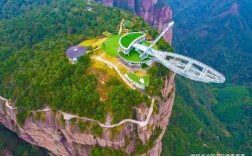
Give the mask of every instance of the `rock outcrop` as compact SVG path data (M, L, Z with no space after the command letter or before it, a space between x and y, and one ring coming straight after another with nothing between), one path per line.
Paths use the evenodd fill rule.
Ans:
M113 6L121 8L127 10L129 10L134 13L138 16L142 17L145 21L152 25L158 26L158 31L161 32L166 26L166 24L172 20L172 12L171 8L167 5L163 4L160 0L97 0L99 1L103 4L107 6ZM172 43L172 29L171 29L165 34L164 38L170 43Z
M17 133L19 137L34 145L40 146L45 148L57 155L62 156L78 155L85 156L90 155L90 150L94 147L108 147L115 150L119 149L129 154L138 152L135 154L156 156L160 155L162 148L161 140L168 124L172 109L175 95L174 72L165 80L165 86L162 90L163 98L161 99L157 98L156 103L154 106L154 110L147 126L141 127L133 123L126 123L119 127L114 131L108 128L102 128L102 135L98 135L88 128L82 132L79 129L78 125L73 122L75 121L64 120L60 112L53 112L47 109L47 111L41 113L39 118L35 117L39 114L35 113L25 121L24 126L18 126L17 123L16 116L18 109L11 109L5 105L5 101L0 100L0 122L9 129ZM145 119L149 109L145 103L135 109L135 120L141 121ZM138 151L139 146L152 145L150 148L143 152Z

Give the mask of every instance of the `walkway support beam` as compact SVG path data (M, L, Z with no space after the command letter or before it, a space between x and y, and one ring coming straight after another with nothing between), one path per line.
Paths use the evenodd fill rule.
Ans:
M148 53L150 53L153 47L165 34L172 26L173 28L174 22L173 20L172 22L168 23L167 26L163 31L155 40L148 48L147 50L142 53L140 57L141 57L142 60L146 58L147 56L148 58Z

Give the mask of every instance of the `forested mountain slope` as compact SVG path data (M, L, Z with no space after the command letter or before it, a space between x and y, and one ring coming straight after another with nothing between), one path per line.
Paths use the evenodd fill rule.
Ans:
M251 61L252 55L252 16L252 2L248 0L217 1L217 0L212 1L194 0L190 1L178 0L164 0L172 7L175 23L174 32L173 45L177 52L200 60L224 73L227 79L226 83L222 85L210 85L191 82L183 78L177 78L176 84L177 88L175 104L170 124L168 127L167 133L163 140L168 145L163 151L164 155L172 155L182 150L183 154L197 153L202 146L206 144L212 147L215 145L221 146L221 144L210 145L214 140L223 143L225 147L221 147L218 151L221 153L243 153L250 154L252 150L251 130L252 86L251 88L252 72L252 65ZM202 139L202 142L190 142L197 139ZM196 128L200 131L192 131L201 124L200 128ZM193 118L194 122L188 122L189 118ZM191 110L191 114L185 113L187 110ZM210 129L209 133L204 129ZM173 144L168 143L172 140ZM231 151L227 148L232 147ZM197 123L196 126L191 123ZM206 145L207 148L203 152L209 149ZM176 143L180 143L178 147Z
M32 11L33 9L37 9L45 5L51 1L45 0L40 0L36 1L30 0L1 0L0 3L0 19L8 19L14 17L15 17L24 13L26 13Z
M177 87L175 100L172 114L170 122L163 140L163 145L164 143L162 154L164 156L171 155L187 155L193 153L241 153L250 154L252 141L251 138L251 120L252 89L248 87L244 86L226 85L219 88L213 87L214 86L189 81L177 76L176 87Z

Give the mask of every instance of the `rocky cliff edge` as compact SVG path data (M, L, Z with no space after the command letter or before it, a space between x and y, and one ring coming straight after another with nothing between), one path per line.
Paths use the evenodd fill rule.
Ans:
M89 156L92 148L103 147L107 147L116 150L121 150L130 155L146 155L156 156L160 155L162 148L161 140L164 134L170 118L175 95L174 72L165 80L165 86L162 90L163 99L156 98L153 111L147 125L143 127L134 123L127 122L113 129L107 128L102 128L102 132L100 136L93 132L91 128L86 128L82 133L76 123L75 125L76 120L72 119L66 119L61 112L53 112L48 108L43 111L33 112L31 116L25 120L24 125L20 126L17 123L16 116L18 109L11 104L0 98L0 122L9 129L17 133L19 137L30 143L47 149L56 155L63 156L77 155L84 156ZM135 120L141 121L145 120L150 108L149 109L145 103L135 108ZM141 147L148 147L148 149L141 151ZM109 123L109 116L105 124ZM36 117L40 112L40 118ZM81 122L87 122L83 118Z

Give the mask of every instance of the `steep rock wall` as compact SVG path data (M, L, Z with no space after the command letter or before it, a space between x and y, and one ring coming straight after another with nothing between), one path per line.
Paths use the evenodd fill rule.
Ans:
M92 147L100 146L101 147L108 147L114 149L120 149L129 154L134 153L137 149L137 139L142 143L147 145L154 132L158 129L161 131L155 139L153 146L148 150L140 155L147 155L156 156L160 155L162 148L161 140L164 134L169 121L173 105L175 94L174 74L173 72L165 82L165 86L162 90L163 98L161 99L157 98L156 111L153 112L151 117L147 126L143 127L132 123L124 123L114 137L112 137L112 133L110 129L106 128L102 128L102 136L96 135L89 128L83 132L80 132L78 126L71 121L67 120L62 121L62 115L58 112L54 113L49 110L43 113L43 118L37 119L35 114L28 118L22 127L18 126L16 120L16 116L18 109L11 109L5 105L5 101L0 100L0 122L9 129L17 133L19 137L34 145L40 146L45 148L57 155L62 156L78 155L85 156L90 155L90 151ZM135 111L135 120L141 121L145 119L149 109L146 104L142 104Z
M167 5L163 4L160 0L97 0L100 1L105 5L108 6L113 6L121 8L127 10L129 10L134 13L138 16L142 17L145 21L152 25L158 25L158 31L161 32L166 26L165 24L171 21L172 19L172 12L171 8ZM171 29L165 34L164 38L170 43L172 43L172 29Z

